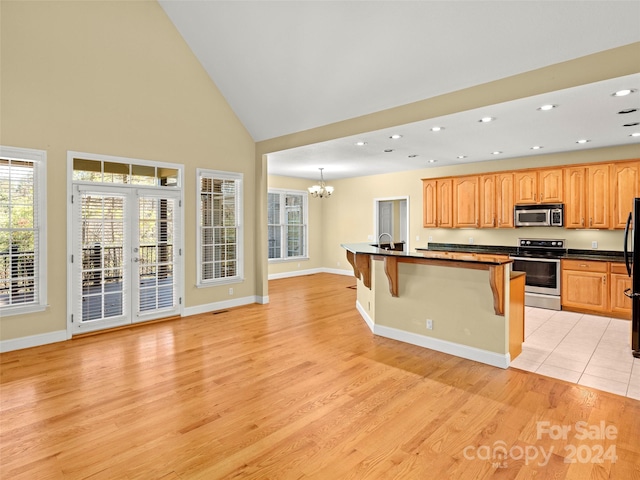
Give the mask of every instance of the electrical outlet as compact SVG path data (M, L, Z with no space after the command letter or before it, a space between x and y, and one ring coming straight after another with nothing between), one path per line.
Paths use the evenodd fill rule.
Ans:
M374 236L372 235L368 235L368 241L372 241L374 240Z
M474 239L473 237L469 237L468 242L469 244L473 244L474 243Z
M428 237L428 242L432 242L433 241L433 237L431 236Z
M433 320L431 319L427 319L426 322L426 327L428 330L432 330L433 328Z
M233 295L234 291L234 290L231 286L228 290L229 295Z
M301 264L299 263L297 263L297 267L299 268Z
M419 241L420 239L420 237L418 236L416 236L416 241Z
M596 241L592 241L592 245L591 245L593 249L597 249L598 247L598 242Z

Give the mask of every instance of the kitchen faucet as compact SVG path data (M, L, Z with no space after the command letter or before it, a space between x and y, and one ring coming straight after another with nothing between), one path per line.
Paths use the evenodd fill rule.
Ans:
M382 236L386 235L389 236L390 240L390 247L392 250L396 248L395 247L392 236L388 233L384 232L380 234L378 238L378 246L382 245L381 244L380 241L382 237Z

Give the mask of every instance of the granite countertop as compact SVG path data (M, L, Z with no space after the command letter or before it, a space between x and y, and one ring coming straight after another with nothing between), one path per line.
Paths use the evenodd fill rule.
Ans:
M442 250L418 249L412 252L408 252L389 250L379 248L367 243L350 243L348 244L341 244L341 246L352 253L361 254L368 254L382 256L427 259L440 260L452 262L462 262L477 263L491 265L499 265L513 262L510 260L495 260L479 259L474 256L468 255L470 253L491 253L495 254L497 252L490 252L485 250L481 252L476 252L456 251L452 256L451 250L447 251Z
M486 245L453 244L447 243L431 243L425 248L416 248L417 251L443 251L456 252L481 253L511 255L517 255L518 251L518 247ZM624 262L624 255L622 251L594 250L568 249L566 255L562 258L598 261L619 262Z

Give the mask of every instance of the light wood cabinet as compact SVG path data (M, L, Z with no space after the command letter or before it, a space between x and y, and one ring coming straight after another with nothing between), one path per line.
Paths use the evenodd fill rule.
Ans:
M563 309L597 313L603 313L620 318L631 319L631 300L624 295L624 290L631 287L631 279L627 274L625 265L621 263L612 263L604 261L571 260L567 259L561 261L561 301Z
M612 210L611 227L615 229L624 229L625 227L628 215L632 208L633 199L640 196L640 161L620 164L612 164L611 169L611 204Z
M497 190L496 181L497 175L484 175L480 177L479 183L480 191L480 228L491 228L495 227L497 223L496 212L496 188Z
M542 203L562 203L564 186L563 183L563 168L552 169L517 171L514 173L515 183L515 204Z
M562 203L564 198L563 189L563 168L557 168L555 169L541 170L538 172L539 178L539 203Z
M496 176L496 208L498 228L514 228L514 177L513 173L503 173Z
M445 179L429 179L423 180L423 226L426 228L449 228L453 227L452 202L452 178Z
M568 167L564 169L565 189L565 228L583 228L606 229L610 227L610 199L609 164L597 164L586 167Z
M603 313L608 312L609 285L608 284L608 262L586 262L571 260L562 260L561 301L562 307L569 307L584 310Z
M500 173L500 174L480 176L479 184L480 194L480 228L514 228L514 222L513 210L514 202L514 177L513 173Z
M432 227L437 227L437 180L423 180L423 225L425 228Z
M587 167L587 176L588 184L587 193L587 206L589 221L589 228L604 229L609 228L610 222L610 210L609 205L610 201L609 178L609 165L605 164L600 164Z
M625 318L631 319L632 311L632 300L624 294L624 290L632 288L632 278L628 276L625 265L622 263L611 263L610 267L611 271L610 278L611 278L610 285L610 303L611 311L616 314L619 314Z
M587 183L586 178L586 169L583 167L569 167L565 169L565 203L564 214L565 228L585 228L587 215L586 187Z
M523 171L521 172L515 172L514 179L515 177L515 204L522 204L537 203L538 196L537 177L537 171Z
M640 196L640 160L577 165L560 168L531 169L501 173L489 173L484 175L423 179L423 226L434 228L514 228L513 209L514 204L564 203L565 228L624 229L633 199Z
M453 212L453 228L459 228L480 227L479 214L479 177L475 176L469 177L457 177L453 179L453 201L454 205Z

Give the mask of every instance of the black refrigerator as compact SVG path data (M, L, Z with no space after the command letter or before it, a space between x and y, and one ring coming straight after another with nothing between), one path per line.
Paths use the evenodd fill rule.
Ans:
M632 287L625 290L624 294L632 300L632 352L634 357L640 358L640 198L635 198L633 204L632 209L627 220L625 231L624 246L624 255L627 272L632 279Z

